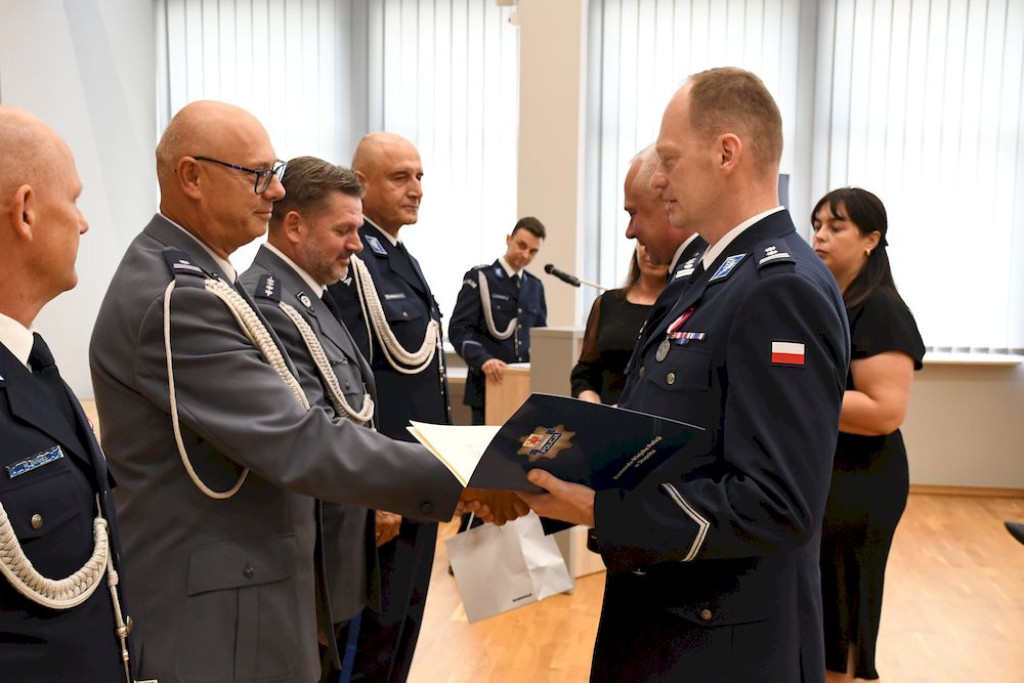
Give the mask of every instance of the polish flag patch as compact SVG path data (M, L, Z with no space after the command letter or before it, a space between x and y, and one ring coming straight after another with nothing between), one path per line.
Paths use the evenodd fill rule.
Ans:
M805 347L804 343L780 341L772 341L771 350L771 362L778 365L805 366Z

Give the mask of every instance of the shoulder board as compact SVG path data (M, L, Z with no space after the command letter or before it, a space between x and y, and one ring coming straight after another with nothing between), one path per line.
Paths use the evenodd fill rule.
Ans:
M711 283L721 281L726 279L735 271L737 267L748 255L747 253L741 253L728 256L710 278L707 282Z
M256 290L254 294L254 298L276 301L280 301L280 287L278 279L271 273L266 273L261 276Z
M696 264L703 256L703 252L691 257L684 262L677 265L676 269L673 275L673 279L685 278L691 276L695 270Z
M754 250L754 254L758 259L758 271L763 271L767 268L782 264L794 264L796 260L788 253L785 242L765 243Z
M206 279L214 277L209 273L207 273L204 269L193 262L191 257L186 252L172 248L167 248L162 253L166 264L172 276L176 278L181 275L190 275Z
M387 253L384 247L380 242L378 238L372 235L363 235L364 239L371 250L377 255L386 257Z

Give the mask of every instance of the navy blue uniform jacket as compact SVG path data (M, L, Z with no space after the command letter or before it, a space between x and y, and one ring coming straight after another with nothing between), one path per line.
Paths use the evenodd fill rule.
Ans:
M116 521L109 489L106 462L88 422L77 401L67 389L76 417L77 429L72 429L34 376L4 345L0 343L0 466L0 500L28 559L45 578L62 579L81 568L94 551L93 524L98 496L102 513L109 524L111 556L119 573L121 569ZM66 610L47 609L19 594L4 578L0 579L0 679L15 681L123 681L125 676L106 574L95 591L84 603ZM63 456L12 478L8 467L51 450L58 446ZM118 588L123 614L128 614ZM31 521L38 516L35 529Z
M410 419L437 424L450 424L450 407L446 374L437 357L420 373L411 375L396 372L388 363L375 336L370 338L354 286L340 282L327 288L340 309L342 320L363 355L369 359L376 381L379 404L377 425L380 432L393 438L406 441L413 440L406 428ZM365 222L359 231L364 247L359 256L372 276L389 326L404 348L414 350L420 347L429 321L433 319L440 323L441 313L416 259L394 246L376 229Z
M820 530L849 358L849 332L844 306L833 277L794 228L789 213L783 210L767 216L740 234L689 286L643 341L619 405L700 425L707 429L707 438L668 460L634 491L598 491L595 503L595 543L610 571L595 656L594 678L612 680L617 659L634 664L633 679L760 681L822 680L824 670L818 561ZM645 623L671 624L666 631L686 634L678 643L654 642ZM623 605L643 611L646 618L622 617Z
M469 367L469 371L464 404L483 408L486 383L480 367L487 361L494 357L506 363L528 362L530 358L530 328L546 326L546 304L543 284L534 276L522 270L518 287L510 278L498 260L491 265L478 266L465 273L449 327L449 337L456 351ZM485 276L489 291L489 300L495 329L500 332L505 330L512 319L518 317L518 328L508 339L499 340L490 333L484 315L479 282L479 273Z

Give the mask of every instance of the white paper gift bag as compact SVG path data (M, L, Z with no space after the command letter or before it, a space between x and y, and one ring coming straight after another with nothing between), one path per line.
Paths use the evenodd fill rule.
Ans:
M445 540L448 555L469 622L474 622L569 590L573 586L564 559L554 538L545 535L539 517L532 510L529 514L501 527L485 524Z

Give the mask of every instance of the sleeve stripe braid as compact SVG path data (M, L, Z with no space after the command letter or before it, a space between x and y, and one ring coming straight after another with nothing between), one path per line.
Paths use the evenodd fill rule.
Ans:
M706 538L710 523L702 516L689 504L672 484L665 482L659 486L680 508L688 517L698 525L698 530L693 542L687 554L682 561L687 562L692 561L698 553Z

